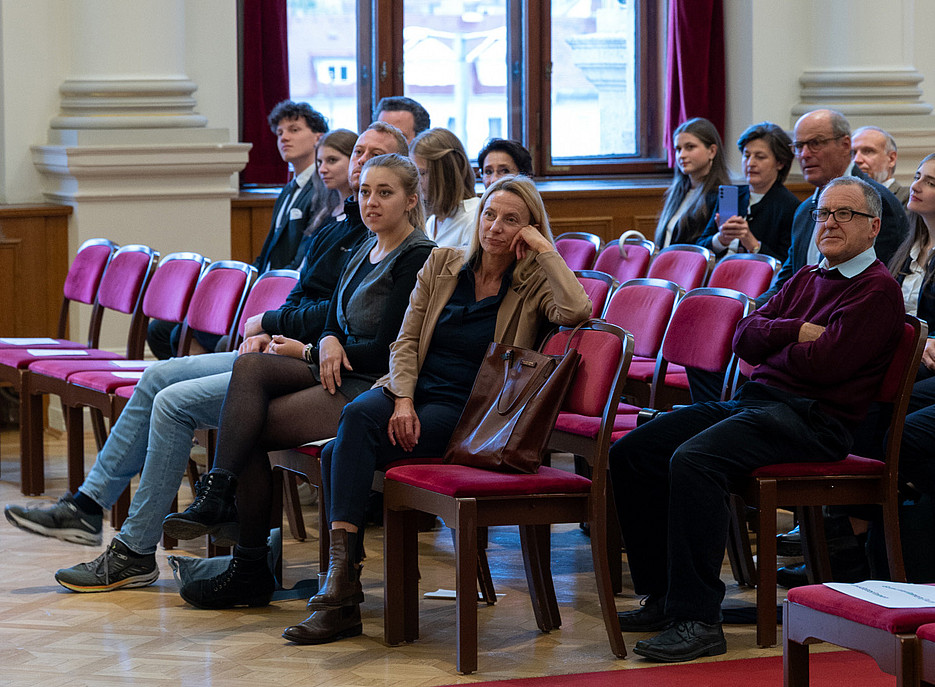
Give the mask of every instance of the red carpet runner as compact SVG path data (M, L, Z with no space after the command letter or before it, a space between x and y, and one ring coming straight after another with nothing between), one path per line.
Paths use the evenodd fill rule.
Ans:
M595 673L589 673L472 683L474 687L489 685L493 687L782 687L782 656L771 657L662 666ZM895 678L882 672L871 658L857 652L836 651L812 654L810 662L810 681L812 685L824 687L894 687Z

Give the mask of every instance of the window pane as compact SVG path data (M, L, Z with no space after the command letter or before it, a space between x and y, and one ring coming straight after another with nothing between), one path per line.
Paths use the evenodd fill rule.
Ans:
M357 23L356 10L357 0L287 0L290 99L307 102L327 117L331 128L347 128L357 131L357 66L356 43Z
M502 135L507 129L506 0L467 1L447 0L406 0L404 7L404 71L405 95L418 101L429 111L433 126L441 126L451 129L465 145L469 157L474 158L488 137Z
M552 159L629 155L636 154L635 133L636 107L634 6L635 0L551 0L551 137Z

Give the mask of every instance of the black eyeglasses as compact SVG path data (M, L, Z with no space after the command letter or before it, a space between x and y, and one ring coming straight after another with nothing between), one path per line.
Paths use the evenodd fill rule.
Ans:
M873 219L876 216L847 208L842 208L832 211L825 208L819 208L811 212L811 218L815 221L825 223L829 218L833 217L836 222L841 223L846 223L851 221L855 215L861 216Z
M818 137L805 141L795 141L790 144L791 150L797 155L802 153L806 146L813 152L817 152L823 149L831 142L839 139L843 137L842 135L831 137Z

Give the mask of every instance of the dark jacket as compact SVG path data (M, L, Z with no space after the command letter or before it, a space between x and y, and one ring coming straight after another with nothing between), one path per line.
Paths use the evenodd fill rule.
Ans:
M311 219L320 208L321 204L328 195L317 173L313 173L309 180L301 189L295 201L288 212L281 226L277 230L276 221L284 204L288 203L293 187L287 185L280 194L274 205L270 229L260 252L253 265L261 274L267 269L275 269L297 267L303 257L297 254L302 246L305 231Z

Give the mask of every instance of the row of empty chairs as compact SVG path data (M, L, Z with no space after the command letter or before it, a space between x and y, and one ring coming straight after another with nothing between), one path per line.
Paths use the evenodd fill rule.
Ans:
M766 291L780 264L775 258L766 255L743 253L726 256L715 263L714 255L707 248L691 244L675 244L657 252L654 242L644 238L631 237L602 244L596 235L584 232L568 232L556 238L556 248L573 271L597 271L610 275L618 284L633 278L651 277L673 281L687 291L702 286L732 288L754 298Z
M62 400L68 434L68 481L70 490L76 490L84 478L83 407L91 407L98 446L105 440L104 418L115 420L149 361L143 359L147 323L151 317L182 324L178 354L188 354L194 329L228 337L228 349L237 345L244 321L254 314L278 307L298 281L298 273L291 269L268 272L256 281L256 269L239 261L227 260L213 262L196 253L173 253L160 259L158 252L141 245L119 247L105 239L93 239L82 244L66 276L57 340L0 343L0 382L8 382L20 395L20 424L22 479L21 491L28 496L44 492L42 395L58 395ZM97 349L103 317L107 309L131 315L125 355ZM92 306L87 342L66 341L68 309L75 302Z

